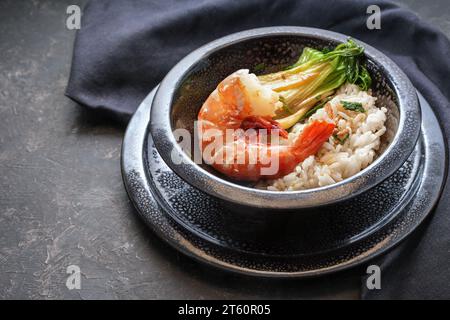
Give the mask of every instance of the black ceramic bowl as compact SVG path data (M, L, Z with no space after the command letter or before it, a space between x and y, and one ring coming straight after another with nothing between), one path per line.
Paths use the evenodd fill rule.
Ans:
M388 108L387 132L382 136L382 143L376 159L372 164L357 174L336 184L307 190L281 192L262 190L227 179L206 165L198 165L180 147L173 133L176 128L186 128L193 134L194 122L203 103L221 80L238 69L245 68L258 73L255 69L263 63L265 67L264 73L276 71L294 62L305 46L316 48L332 47L347 40L348 36L319 29L296 27L271 27L240 32L214 41L189 54L170 71L161 83L153 101L150 120L153 139L159 153L172 170L190 184L203 191L230 203L246 207L276 209L298 209L330 204L355 196L377 185L395 172L404 163L415 147L420 132L421 114L416 92L410 81L394 62L377 50L364 43L366 64L373 79L372 91L377 98L377 103Z

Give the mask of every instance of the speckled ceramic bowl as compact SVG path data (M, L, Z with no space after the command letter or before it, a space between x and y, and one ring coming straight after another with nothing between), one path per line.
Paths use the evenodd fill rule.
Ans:
M245 207L275 209L279 210L307 208L334 203L357 195L379 184L401 167L415 147L420 132L421 114L416 92L408 78L393 61L377 50L363 43L365 48L366 64L373 78L372 93L378 98L377 103L388 108L387 132L382 136L382 145L374 162L359 173L341 182L329 186L299 191L278 192L256 189L249 185L239 183L228 179L206 165L198 165L179 146L173 133L176 128L186 128L193 134L193 126L203 102L223 78L242 67L258 73L255 69L264 62L265 72L276 71L294 62L305 46L317 48L330 47L347 40L348 36L324 30L298 27L271 27L240 32L214 41L191 53L182 60L169 72L160 85L152 105L150 120L151 133L158 152L171 169L186 181L200 190L222 199L231 204ZM172 159L182 159L180 165Z

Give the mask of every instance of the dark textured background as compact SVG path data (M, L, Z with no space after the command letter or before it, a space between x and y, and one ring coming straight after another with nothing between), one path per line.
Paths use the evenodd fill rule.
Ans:
M84 5L84 0L27 1L2 0L0 6L0 298L68 298L72 299L107 298L178 298L182 299L225 298L358 298L360 279L365 270L357 269L323 278L304 281L272 281L236 276L211 269L194 262L169 248L153 235L136 216L123 187L120 172L120 146L125 127L104 115L87 111L65 97L64 92L70 67L72 48L75 32L65 28L66 7L71 4ZM447 0L401 0L428 22L438 27L450 37L450 14ZM82 289L69 291L65 286L67 265L80 265L82 273Z

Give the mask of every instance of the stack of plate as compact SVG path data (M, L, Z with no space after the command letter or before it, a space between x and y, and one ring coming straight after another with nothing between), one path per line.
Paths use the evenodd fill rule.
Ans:
M224 269L253 275L273 277L299 277L314 276L348 268L366 261L392 248L413 231L428 215L439 198L446 169L446 149L439 123L426 100L419 94L419 107L414 89L408 79L394 63L377 50L366 45L368 67L374 78L373 90L380 102L388 107L390 114L380 156L375 162L355 176L329 187L304 192L290 193L264 192L230 183L197 165L181 152L177 155L188 159L180 166L176 166L171 159L171 150L177 150L171 127L187 126L190 130L203 100L217 83L241 64L245 65L272 54L273 50L282 46L296 50L306 46L321 46L345 41L345 36L322 30L305 28L278 27L252 30L220 39L197 50L175 66L163 81L157 94L155 89L144 100L130 122L124 139L122 151L122 171L126 189L140 216L160 237L179 250L199 260ZM193 94L187 94L183 86L195 79L197 86Z
M445 145L439 124L428 103L419 95L422 111L422 125L421 136L414 151L404 165L393 175L378 186L360 195L334 206L315 209L328 212L320 215L321 221L311 220L311 224L297 224L293 215L287 219L282 215L255 221L254 217L248 222L245 215L229 214L230 210L224 202L199 191L182 180L164 163L153 144L148 126L151 106L154 94L154 90L143 102L129 124L123 143L122 156L122 171L126 189L139 214L155 233L177 249L204 262L233 271L262 276L277 277L301 277L318 275L348 268L364 262L395 246L415 229L430 213L439 196L442 187L446 161ZM314 224L321 225L320 229L315 228Z

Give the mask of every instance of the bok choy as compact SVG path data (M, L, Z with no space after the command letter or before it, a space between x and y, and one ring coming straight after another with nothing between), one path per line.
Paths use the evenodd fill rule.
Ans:
M362 65L360 60L365 48L355 43L351 38L345 43L340 44L332 50L318 50L307 47L303 51L297 62L285 70L278 72L259 76L260 83L279 93L280 100L283 104L283 110L279 112L276 120L282 128L287 129L291 127L305 116L309 110L334 93L334 91L346 82L356 84L363 90L369 89L371 85L371 78L366 68Z

